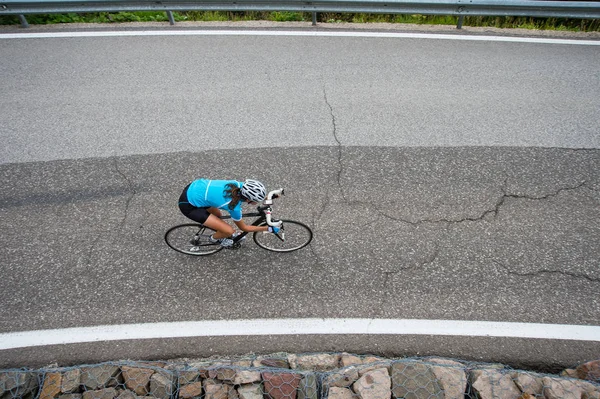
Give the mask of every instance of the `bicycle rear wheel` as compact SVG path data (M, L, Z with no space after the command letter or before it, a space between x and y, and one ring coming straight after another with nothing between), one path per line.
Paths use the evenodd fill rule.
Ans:
M176 251L189 255L198 256L209 255L218 252L223 248L218 244L210 243L209 238L215 231L200 224L181 224L173 227L166 232L164 238L168 246Z
M254 232L253 239L257 245L264 249L277 252L291 252L302 248L308 245L312 241L313 234L310 228L306 225L297 221L287 220L283 220L283 238L281 232L277 235L269 232ZM262 226L266 225L266 221L260 225L262 225Z

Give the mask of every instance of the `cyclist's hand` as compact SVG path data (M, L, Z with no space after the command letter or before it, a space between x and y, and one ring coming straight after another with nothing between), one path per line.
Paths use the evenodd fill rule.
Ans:
M280 231L280 227L274 226L269 226L268 229L268 231L273 233L276 234Z

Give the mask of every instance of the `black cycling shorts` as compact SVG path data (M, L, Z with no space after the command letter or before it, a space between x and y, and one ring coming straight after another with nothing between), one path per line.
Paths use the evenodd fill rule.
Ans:
M190 185L187 185L184 189L179 199L179 203L178 203L180 211L187 217L199 223L203 224L207 219L210 215L206 207L199 208L194 206L188 202L187 193L188 189Z

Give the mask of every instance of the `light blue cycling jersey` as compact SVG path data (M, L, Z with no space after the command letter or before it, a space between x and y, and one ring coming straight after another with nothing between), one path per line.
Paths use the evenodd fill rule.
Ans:
M230 198L226 198L224 192L227 188L226 185L232 183L241 188L244 183L233 180L217 180L199 179L192 182L189 187L187 193L187 197L190 204L196 207L214 207L220 209L226 210L234 221L238 221L242 220L242 201L238 202L234 209L229 209Z

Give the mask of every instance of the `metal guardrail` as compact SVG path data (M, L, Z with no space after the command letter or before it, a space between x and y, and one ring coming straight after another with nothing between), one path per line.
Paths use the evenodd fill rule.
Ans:
M344 13L401 14L445 15L460 16L458 29L462 24L462 16L513 16L600 19L600 2L525 0L391 0L387 1L377 0L317 0L313 1L297 0L129 0L0 0L0 15L20 15L23 23L24 14L59 13L111 12L126 11L166 11L172 24L174 24L171 11L284 11L313 13L313 25L316 21L316 13L325 12Z

